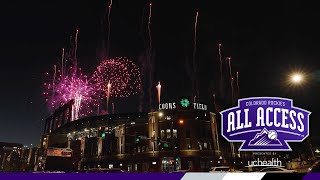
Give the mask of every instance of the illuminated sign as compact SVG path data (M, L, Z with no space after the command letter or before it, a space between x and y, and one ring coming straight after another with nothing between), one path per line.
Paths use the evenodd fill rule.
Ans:
M172 103L163 103L159 104L159 110L172 110L177 108L177 106L175 102L170 102ZM199 103L193 103L193 109L199 110L203 110L206 111L207 109L207 105ZM188 101L184 101L182 102L180 101L181 106L185 108L186 108L190 107L190 102Z
M300 108L293 106L293 101L290 99L274 97L255 97L251 98L239 99L238 106L225 110L221 112L222 136L230 142L243 142L239 150L242 151L291 151L291 149L287 142L301 142L309 136L309 118L310 112Z
M63 157L71 157L72 155L72 151L71 149L61 148L48 148L47 151L47 156Z
M188 107L190 105L190 101L188 99L184 98L180 100L180 103L182 107Z

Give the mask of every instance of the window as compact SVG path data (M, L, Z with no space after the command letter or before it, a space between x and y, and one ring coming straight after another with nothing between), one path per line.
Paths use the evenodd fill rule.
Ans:
M149 146L147 144L146 146L146 152L150 151L149 150Z
M205 150L206 148L207 150L208 146L206 142L205 141L203 146Z
M171 133L170 129L167 129L166 132L167 135L167 139L171 138Z
M192 149L190 139L186 139L186 148L188 149Z
M162 130L160 131L161 137L162 140L165 136L165 134L164 130Z
M142 146L142 152L145 152L145 146Z
M198 144L199 146L199 150L202 150L202 144L199 140Z
M176 138L177 138L177 129L173 129L173 137Z
M132 171L132 165L130 164L128 164L127 169L128 171Z
M190 129L186 129L186 138L190 138Z
M139 145L138 148L138 154L141 150L140 146Z

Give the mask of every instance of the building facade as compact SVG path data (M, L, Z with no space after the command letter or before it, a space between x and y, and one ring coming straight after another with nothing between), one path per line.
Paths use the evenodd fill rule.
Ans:
M231 152L232 146L223 139L220 135L219 126L214 113L208 111L206 104L196 103L191 103L190 99L186 98L180 98L177 102L172 102L159 104L159 110L154 112L146 113L113 114L89 117L73 121L68 120L70 113L70 106L66 106L65 110L61 109L46 120L44 134L40 139L38 161L44 171L46 166L52 166L47 159L53 158L47 155L48 149L57 148L67 148L72 150L72 157L66 157L61 154L55 156L61 160L54 163L69 164L75 170L104 167L105 168L120 168L126 171L153 172L167 172L183 170L198 171L207 171L210 167L227 163L229 159L234 159L241 156L237 153ZM62 163L69 161L73 163Z

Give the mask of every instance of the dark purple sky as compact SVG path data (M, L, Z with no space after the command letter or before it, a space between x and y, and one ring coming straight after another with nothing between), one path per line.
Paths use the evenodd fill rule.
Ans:
M294 99L294 105L312 111L311 122L312 132L316 132L317 128L320 124L317 120L319 116L317 103L320 97L319 92L320 41L318 21L320 13L316 5L292 1L262 4L262 2L250 3L227 1L221 4L210 1L203 1L196 3L176 3L161 1L153 1L152 31L153 45L156 53L154 79L154 85L159 80L163 81L164 87L164 98L169 99L190 93L190 80L185 69L185 59L191 55L193 44L193 27L195 11L199 11L198 32L198 42L197 58L199 74L200 93L204 101L209 101L209 82L216 77L211 78L217 69L217 44L222 42L224 56L232 56L232 62L234 70L240 70L240 87L241 97L260 96L280 96ZM43 119L48 115L42 94L41 84L46 81L44 74L59 60L62 47L66 46L68 38L78 27L80 30L78 56L79 65L83 67L90 73L97 64L96 48L100 46L100 21L104 13L105 1L80 1L76 0L30 1L5 0L1 3L0 14L0 40L1 50L0 58L1 62L0 79L1 88L0 99L0 141L14 142L28 144L36 144L42 131ZM148 10L148 1L113 0L113 7L111 17L111 56L126 56L136 62L143 49L143 41L139 35L143 9ZM302 88L288 88L283 82L287 73L294 69L300 69L310 73L312 81ZM120 110L124 112L132 112L137 110L131 107ZM136 107L137 102L131 102Z

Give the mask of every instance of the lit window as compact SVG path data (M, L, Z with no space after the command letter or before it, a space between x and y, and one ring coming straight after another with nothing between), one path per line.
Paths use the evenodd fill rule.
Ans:
M192 149L191 144L191 143L190 139L186 139L186 148L188 149Z
M173 137L176 138L177 138L177 129L173 129Z
M159 131L161 132L161 138L162 140L165 136L165 134L164 130Z
M167 135L167 139L171 138L171 133L170 129L167 129L166 132Z
M140 146L138 146L138 153L139 153L141 149L140 150Z
M202 149L202 143L200 141L198 142L199 148L201 151Z
M187 144L187 149L192 149L191 146L191 144Z
M208 147L207 143L205 142L203 146L204 148L205 149L209 148Z

